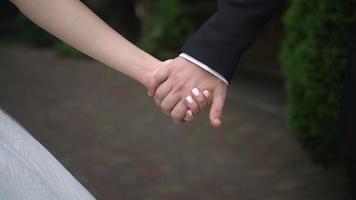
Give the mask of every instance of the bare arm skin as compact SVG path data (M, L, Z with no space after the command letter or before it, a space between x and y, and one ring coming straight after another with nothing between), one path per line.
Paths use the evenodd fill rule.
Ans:
M151 75L154 71L163 66L161 62L132 44L111 28L98 17L79 0L11 0L23 13L35 23L44 29L75 48L101 62L129 76L138 81L147 87Z

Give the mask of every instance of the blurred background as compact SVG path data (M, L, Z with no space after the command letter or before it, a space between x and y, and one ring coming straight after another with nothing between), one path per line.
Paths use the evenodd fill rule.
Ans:
M145 88L132 80L101 64L88 58L34 25L7 1L0 1L0 106L16 118L38 140L98 199L135 199L154 200L167 199L246 200L269 199L273 200L310 199L348 199L347 182L341 155L342 147L339 143L339 101L343 72L345 68L350 25L355 21L354 13L355 7L351 0L341 1L336 0L318 1L295 0L286 2L275 14L252 47L246 52L239 66L229 90L224 117L224 126L220 129L211 129L206 112L192 124L175 125L155 106L154 101L146 96ZM109 24L135 44L161 59L174 58L186 40L216 9L216 0L85 0L84 2Z

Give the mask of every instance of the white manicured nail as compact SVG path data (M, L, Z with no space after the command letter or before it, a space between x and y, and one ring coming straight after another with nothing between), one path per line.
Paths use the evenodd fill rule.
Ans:
M192 91L195 96L199 96L200 94L199 90L196 88L195 87Z
M190 117L194 115L193 114L191 110L188 110L187 113Z
M210 92L208 90L204 90L206 91L203 91L204 96L207 98L210 96Z
M188 96L186 99L189 104L193 104L194 100L193 100L192 96Z

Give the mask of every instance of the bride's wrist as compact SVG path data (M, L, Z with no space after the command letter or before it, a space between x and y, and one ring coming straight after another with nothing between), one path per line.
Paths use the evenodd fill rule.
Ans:
M157 60L150 62L146 62L142 68L143 70L141 74L139 82L140 81L147 89L149 85L151 80L152 80L155 73L160 67L163 67L163 62Z

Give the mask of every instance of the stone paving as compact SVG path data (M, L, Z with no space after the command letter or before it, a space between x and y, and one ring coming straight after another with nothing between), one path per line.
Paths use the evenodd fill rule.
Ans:
M0 51L0 106L9 112L20 122L65 165L67 169L99 199L108 200L164 200L194 200L198 199L211 200L335 200L348 199L345 174L340 166L327 170L313 164L288 131L285 124L285 105L282 82L252 75L238 73L234 83L230 86L225 112L223 128L215 130L210 127L206 113L193 123L188 125L175 125L155 107L152 99L148 98L143 87L126 77L96 62L89 60L78 61L59 58L51 50L41 50L18 46L1 46Z

